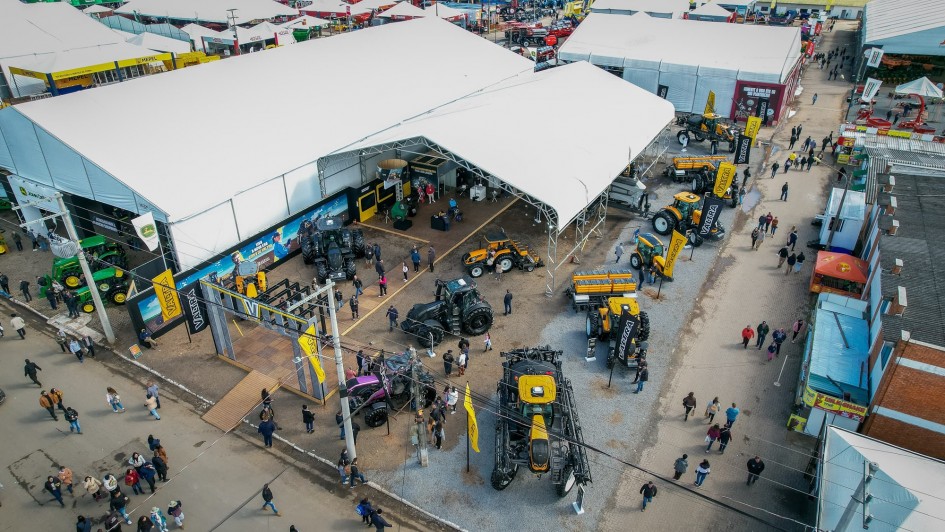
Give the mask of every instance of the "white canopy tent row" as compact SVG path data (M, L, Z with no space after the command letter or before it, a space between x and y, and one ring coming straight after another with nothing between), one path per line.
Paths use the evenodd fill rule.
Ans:
M542 208L555 236L588 206L598 202L612 181L673 119L672 105L589 65L578 64L535 74L533 62L432 16L278 48L265 54L250 54L173 73L110 86L0 110L0 166L39 189L58 190L138 213L151 212L166 227L180 270L188 270L333 195L361 185L365 179L358 164L331 165L328 159L401 139L424 139L464 158ZM535 114L574 94L593 95L581 112L557 118L568 135L526 136L488 126L497 123L528 123ZM300 105L297 98L262 98L273 86L292 87L332 106ZM125 108L142 108L143 102L154 109L175 111L150 113L147 127L128 134ZM412 71L413 84L378 84L375 80L395 78ZM212 91L214 98L192 98L194 91ZM392 151L362 161L369 168ZM556 157L523 157L529 153L556 153Z
M190 0L131 0L115 10L115 13L139 17L146 17L184 21L207 22L222 24L229 24L228 16L231 10L236 17L237 24L276 19L280 17L294 17L300 13L296 10L272 0L201 0L197 2Z
M896 94L917 94L925 98L943 98L943 91L925 76L914 81L899 85L895 89Z
M408 20L408 19L428 17L438 17L447 20L453 21L466 18L466 12L437 3L424 9L415 6L408 2L400 2L395 6L379 14L378 18Z

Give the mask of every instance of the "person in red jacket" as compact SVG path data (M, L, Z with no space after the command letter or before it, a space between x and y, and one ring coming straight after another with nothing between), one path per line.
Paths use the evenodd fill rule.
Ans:
M747 325L742 331L741 335L742 337L743 348L747 349L748 344L755 335L754 331L750 325Z

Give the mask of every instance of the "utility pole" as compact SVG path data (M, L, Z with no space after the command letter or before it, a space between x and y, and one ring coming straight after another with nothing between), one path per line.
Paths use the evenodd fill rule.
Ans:
M71 241L75 242L78 248L77 257L98 315L106 338L109 343L115 343L115 336L98 290L97 284L90 269L84 252L81 248L78 236L74 227L71 215L65 204L61 193L57 193L56 198L68 235Z
M419 367L420 365L418 353L413 349L411 361L411 375L413 382L413 394L417 415L415 421L417 423L418 445L418 454L419 464L423 467L428 466L428 458L427 439L423 414L423 404L422 387L420 381Z
M241 55L239 45L236 20L238 18L235 12L239 10L235 8L231 8L226 10L228 14L227 17L231 25L233 33L234 41L236 44L235 49L236 55Z
M334 281L328 280L326 285L317 292L327 291L329 297L327 298L332 335L337 376L339 384L338 388L344 427L346 446L349 458L353 460L357 457L351 423L351 416L344 371L342 351L338 329L337 315L334 300L330 295L334 293Z

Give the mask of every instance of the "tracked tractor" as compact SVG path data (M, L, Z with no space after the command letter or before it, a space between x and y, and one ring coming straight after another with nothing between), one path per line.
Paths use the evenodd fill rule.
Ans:
M478 249L469 252L463 255L462 259L469 275L474 278L478 278L484 274L489 266L488 261L492 260L492 265L502 273L510 271L513 267L526 272L532 272L536 268L545 266L540 256L530 251L528 246L518 241L510 239L503 230L494 232L484 234L485 244Z
M362 231L357 229L351 230L344 228L343 220L339 217L317 219L314 231L300 234L303 263L315 265L317 279L319 284L323 284L328 279L335 281L351 279L357 274L356 258L364 256L365 245Z
M699 236L697 232L702 213L697 207L702 198L697 195L687 192L680 192L674 196L674 202L657 212L652 219L654 230L661 235L669 235L674 229L686 235L692 245L699 246L703 243L703 237ZM713 240L719 240L724 237L725 232L724 227L717 221L710 234L709 238Z
M504 359L502 380L498 383L499 413L496 423L495 446L495 463L490 482L495 490L503 490L510 485L520 468L527 468L539 478L549 475L558 496L563 497L577 484L586 485L592 481L589 464L575 402L574 392L569 379L564 378L562 370L562 352L546 347L524 348L502 353Z
M634 269L641 270L646 267L652 267L655 274L662 277L667 281L672 281L673 277L665 275L664 271L665 267L665 248L661 240L655 235L651 233L641 233L637 239L637 246L630 256L630 264Z
M416 341L423 347L430 347L440 343L447 332L454 335L464 334L478 336L488 331L493 322L493 310L478 290L473 279L460 278L449 281L436 280L435 302L414 305L399 326L404 332L416 337Z
M640 310L636 298L614 297L607 300L604 306L588 311L586 319L586 333L589 340L609 341L607 367L611 368L616 364L630 368L637 367L641 359L645 358L650 326L647 313Z
M707 140L711 142L728 142L728 153L734 153L736 149L736 141L739 130L733 126L724 123L722 118L718 115L713 113L707 113L702 115L696 114L682 115L676 118L676 125L684 127L677 134L677 138L680 144L688 143L691 139L701 142Z

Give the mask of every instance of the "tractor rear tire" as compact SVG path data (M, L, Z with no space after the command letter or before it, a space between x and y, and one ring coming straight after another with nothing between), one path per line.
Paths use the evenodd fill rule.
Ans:
M587 338L600 338L601 334L601 325L600 314L596 308L593 308L587 312L585 329Z
M518 465L514 465L509 475L505 475L494 469L491 476L491 485L495 490L500 491L508 487L514 479L518 469Z
M364 420L367 425L372 428L376 428L386 424L388 417L388 408L382 403L376 403L366 408L369 410L364 415ZM382 408L376 406L382 404Z
M512 259L506 256L501 258L496 261L496 267L500 269L501 273L505 273L511 270L514 265Z
M360 230L353 230L351 234L352 234L352 244L351 248L354 253L357 257L364 257L365 253L365 244L363 232Z
M688 142L683 139L688 139L689 135L687 131L681 131L677 133L677 139L680 145L684 145Z
M463 318L463 328L468 335L477 336L483 334L488 331L493 323L494 318L491 308L485 306L481 306L473 309Z
M638 340L642 342L648 340L650 332L650 323L647 312L641 311L639 315L640 328L638 334Z
M559 497L563 497L571 491L576 483L576 479L574 473L573 466L569 465L566 465L563 470L561 476L563 480L562 483L554 485L556 492Z
M631 267L637 270L641 270L643 266L643 261L642 257L639 253L635 252L630 255L630 263Z
M126 293L122 288L117 288L108 294L108 300L117 305L121 305L125 304L126 300Z
M328 277L328 270L327 266L325 262L316 262L315 265L316 273L316 277L320 285L325 283Z
M653 216L652 223L655 231L661 235L668 235L675 229L677 224L674 216L665 210L661 210Z
M81 276L81 272L75 272L71 271L63 274L62 282L65 287L70 289L74 289L82 286Z
M81 310L86 313L90 314L94 313L96 309L95 308L94 304L92 301L88 301L81 304Z
M468 267L468 272L471 278L477 278L481 277L484 273L485 269L481 263L476 263Z
M704 238L696 233L695 231L691 231L687 236L689 242L692 246L696 247L700 247L704 242Z
M354 258L345 259L344 265L344 269L346 277L349 280L353 279L357 272L356 262Z

